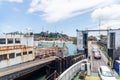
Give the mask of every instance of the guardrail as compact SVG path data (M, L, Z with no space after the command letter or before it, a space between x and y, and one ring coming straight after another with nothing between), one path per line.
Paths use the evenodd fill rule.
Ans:
M81 67L81 63L86 61L87 62L89 60L85 59L83 60L82 60L74 64L61 74L57 79L58 80L69 80L73 79L74 76L79 72Z

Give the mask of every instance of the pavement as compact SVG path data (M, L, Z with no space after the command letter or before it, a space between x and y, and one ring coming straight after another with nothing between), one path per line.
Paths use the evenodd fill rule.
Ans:
M90 76L86 76L85 80L100 80L99 75L98 77L98 73L91 73L91 75ZM117 74L115 70L113 70L114 76L115 76L117 80L120 80L120 75ZM80 79L79 78L79 80L80 80Z
M92 71L91 75L87 75L85 78L85 80L100 80L99 75L98 77L98 73L93 73ZM115 70L113 70L113 73L117 80L120 80L120 75L117 74ZM81 80L83 79L79 79L79 75L78 75L73 79L76 80Z
M94 59L91 51L93 46L95 46L95 44L93 44L89 43L88 47L89 46L88 50L89 48L88 52L89 50L89 56L91 56L90 60L89 60L91 64L92 70L91 68L91 73L88 77L88 74L85 78L85 80L100 80L99 76L98 75L98 67L103 65L107 66L108 59L107 61L107 59L102 51L100 51L101 53L101 59L99 60ZM117 80L120 80L120 75L117 74L115 70L113 70L113 73ZM79 79L79 75L77 73L77 76L72 80L81 80L83 79Z
M99 78L97 73L90 73L92 74L88 76L88 74L85 78L85 80L100 80L100 78ZM78 75L73 79L76 80L81 80L83 79L79 79L79 75Z

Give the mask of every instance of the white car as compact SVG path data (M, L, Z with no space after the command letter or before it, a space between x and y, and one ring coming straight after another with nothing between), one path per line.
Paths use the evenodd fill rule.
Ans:
M94 46L92 50L93 55L94 59L101 59L101 54L98 48Z
M111 69L109 67L105 66L100 66L98 70L98 74L101 80L117 80L113 74Z
M94 59L101 59L101 56L100 51L93 51L93 55Z

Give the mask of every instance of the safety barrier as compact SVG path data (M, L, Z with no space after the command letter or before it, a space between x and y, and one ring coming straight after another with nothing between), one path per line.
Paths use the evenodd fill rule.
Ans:
M83 62L87 62L89 60L85 59L83 60L82 60L74 64L61 74L57 79L58 80L71 80L80 70L82 61Z

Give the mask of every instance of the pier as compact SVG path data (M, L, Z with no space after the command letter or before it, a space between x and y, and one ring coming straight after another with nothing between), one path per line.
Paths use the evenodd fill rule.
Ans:
M36 60L24 63L12 66L1 69L0 70L0 80L8 79L6 80L8 80L16 78L24 75L36 70L39 69L44 66L50 63L58 57L55 56L51 56L53 57L49 57L44 59Z

